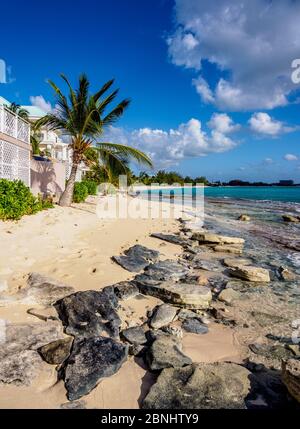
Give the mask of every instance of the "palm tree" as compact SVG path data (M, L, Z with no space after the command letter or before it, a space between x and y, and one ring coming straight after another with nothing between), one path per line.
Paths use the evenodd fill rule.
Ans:
M7 106L9 110L16 114L20 117L28 121L29 112L21 106L18 104L14 102L13 102L8 106Z
M72 202L74 186L77 171L79 164L83 162L87 165L91 165L94 161L89 158L90 150L95 144L100 156L104 154L110 153L112 158L121 160L123 158L131 159L148 166L152 166L152 162L147 155L137 149L124 145L109 142L101 143L97 143L97 139L102 135L106 127L114 123L123 113L130 103L130 99L125 99L115 106L111 111L107 112L107 108L114 100L118 93L118 89L113 91L106 96L107 92L113 84L114 80L107 81L96 93L89 95L89 82L87 76L83 73L79 78L78 89L73 89L69 81L65 75L61 74L61 77L67 85L69 94L67 98L63 93L59 87L52 81L48 81L55 92L57 109L53 112L49 113L38 121L38 125L46 125L53 130L60 130L70 137L70 147L72 150L72 162L71 173L66 185L65 190L61 196L59 202L60 206L69 206Z

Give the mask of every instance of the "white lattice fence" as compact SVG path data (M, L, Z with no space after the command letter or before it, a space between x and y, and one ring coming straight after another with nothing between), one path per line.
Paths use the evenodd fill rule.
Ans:
M19 147L15 145L2 140L0 143L0 178L5 178L11 180L17 179L21 180L28 186L30 186L30 150L24 149Z

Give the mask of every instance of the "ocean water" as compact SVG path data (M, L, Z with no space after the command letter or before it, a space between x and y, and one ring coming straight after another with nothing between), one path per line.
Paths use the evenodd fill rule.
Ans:
M266 187L237 186L233 187L208 187L204 188L204 193L205 197L214 198L223 198L255 200L263 200L300 203L300 187L288 187L280 186ZM174 188L174 195L181 195L183 188ZM191 195L193 189L186 187L184 190L185 195ZM163 195L170 193L171 188L162 188ZM160 190L152 190L151 193L158 194Z

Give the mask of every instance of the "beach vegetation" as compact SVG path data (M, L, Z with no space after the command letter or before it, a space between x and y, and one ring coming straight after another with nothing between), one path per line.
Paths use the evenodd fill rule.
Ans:
M84 181L82 182L75 182L74 186L73 201L73 202L78 203L84 202L89 194L88 188L85 183Z
M0 219L5 220L19 220L22 216L36 213L39 211L53 207L51 200L45 199L45 200L40 196L37 197L33 195L28 187L20 180L11 181L6 179L0 179Z

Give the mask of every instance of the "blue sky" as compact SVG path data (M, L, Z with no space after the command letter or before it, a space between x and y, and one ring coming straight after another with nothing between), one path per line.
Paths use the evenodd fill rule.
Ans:
M7 83L0 83L0 95L22 104L34 104L48 108L54 107L53 93L46 83L47 77L59 82L59 73L64 72L75 84L77 76L83 71L88 74L94 90L111 77L115 77L122 97L131 97L132 104L120 122L107 132L107 137L117 142L130 143L151 154L157 168L173 169L194 176L205 175L211 179L227 180L236 178L271 181L291 178L300 183L300 106L297 99L300 86L291 81L291 60L300 57L300 2L278 0L275 5L266 0L217 0L213 1L200 0L112 0L108 2L100 0L51 1L48 7L35 0L24 3L20 1L1 4L1 15L9 18L2 21L0 31L1 42L0 56L7 64Z

